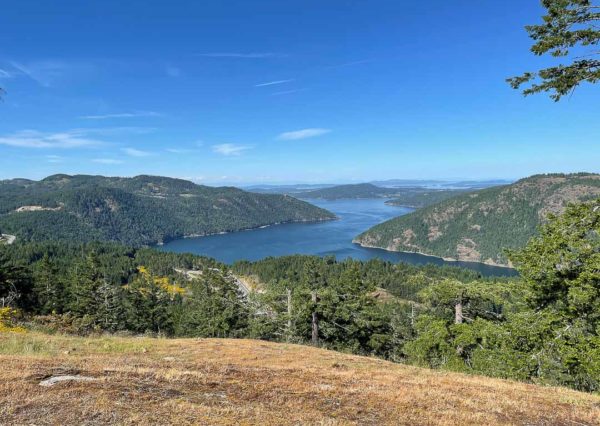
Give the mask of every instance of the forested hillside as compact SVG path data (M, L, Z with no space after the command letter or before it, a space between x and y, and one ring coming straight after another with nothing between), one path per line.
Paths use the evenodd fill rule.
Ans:
M412 190L405 189L401 193L394 195L393 199L386 201L386 204L391 205L409 207L419 209L454 197L471 190L455 190L418 189Z
M0 231L26 241L65 240L80 242L97 240L114 241L136 246L163 242L167 240L188 235L199 235L240 230L271 224L289 222L327 220L335 217L332 213L291 197L282 195L255 194L229 187L215 188L198 185L188 181L163 177L147 176L124 178L78 175L54 175L40 181L19 179L0 181Z
M545 222L549 215L562 213L568 203L589 200L600 196L600 175L583 173L570 175L560 174L538 175L523 179L513 184L461 195L378 225L358 236L354 241L364 246L378 247L393 251L412 251L452 259L507 265L509 261L503 250L523 247L536 232L539 225Z

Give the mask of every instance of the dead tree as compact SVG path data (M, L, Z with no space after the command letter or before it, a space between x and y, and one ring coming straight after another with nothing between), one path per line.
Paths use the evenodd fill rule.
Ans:
M317 347L319 343L319 323L318 314L316 311L318 298L317 297L317 291L313 290L311 294L312 298L313 305L312 320L312 344Z

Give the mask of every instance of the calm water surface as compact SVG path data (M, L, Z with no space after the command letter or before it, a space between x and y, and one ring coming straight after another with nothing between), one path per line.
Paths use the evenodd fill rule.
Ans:
M508 276L517 274L514 270L467 262L447 262L439 258L410 253L396 253L378 249L364 248L351 242L354 237L373 226L391 218L412 212L409 208L385 205L383 199L370 199L368 200L308 200L313 204L333 212L338 216L339 220L315 223L304 223L286 224L246 231L202 237L174 240L158 248L162 250L182 253L187 252L212 257L224 263L232 263L238 260L258 260L271 256L280 256L297 254L316 255L322 256L333 255L340 260L351 258L362 260L377 258L394 262L405 262L413 264L427 264L448 265L466 267L477 271L486 276Z

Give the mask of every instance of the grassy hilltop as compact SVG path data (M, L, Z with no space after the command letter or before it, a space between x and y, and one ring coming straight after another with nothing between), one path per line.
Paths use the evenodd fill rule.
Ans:
M277 425L286 424L394 424L426 425L537 424L596 424L600 416L600 397L561 388L541 387L514 382L403 366L380 360L302 346L247 340L212 339L165 339L102 337L85 338L31 334L0 334L0 417L5 424L212 424L224 425L245 424ZM62 375L84 376L86 381L61 382L49 387L40 386L41 380Z

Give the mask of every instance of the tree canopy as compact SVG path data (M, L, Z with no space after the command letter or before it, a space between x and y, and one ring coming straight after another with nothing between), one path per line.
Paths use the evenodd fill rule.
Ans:
M539 56L549 54L554 57L564 57L569 58L570 63L553 66L534 72L526 72L520 76L512 77L507 80L513 88L518 89L530 82L530 86L523 90L524 95L528 95L543 92L549 92L552 99L559 101L563 96L573 92L575 88L584 82L595 83L600 79L600 50L596 49L600 41L600 30L597 24L600 19L600 5L592 5L592 0L541 0L547 12L543 17L543 24L526 26L526 30L535 42L531 49L534 54Z

